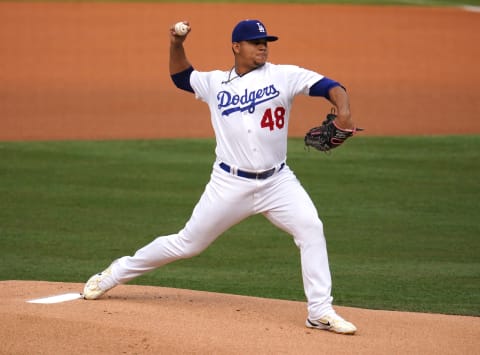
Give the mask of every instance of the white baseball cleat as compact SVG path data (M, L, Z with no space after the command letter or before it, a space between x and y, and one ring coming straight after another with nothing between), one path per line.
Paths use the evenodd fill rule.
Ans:
M83 298L87 300L92 300L96 299L100 297L109 290L118 285L118 283L114 281L111 275L111 270L112 266L111 264L108 268L101 272L92 276L85 284L83 294Z
M331 313L323 317L316 320L310 320L308 317L306 321L306 326L309 328L319 329L324 330L328 330L336 333L343 334L354 334L357 329L353 324L347 321L335 313Z

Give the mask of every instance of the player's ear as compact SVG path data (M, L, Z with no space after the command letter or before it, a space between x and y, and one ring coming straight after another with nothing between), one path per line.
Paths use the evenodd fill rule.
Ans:
M233 42L232 45L232 50L234 54L239 54L240 50L240 43L238 42Z

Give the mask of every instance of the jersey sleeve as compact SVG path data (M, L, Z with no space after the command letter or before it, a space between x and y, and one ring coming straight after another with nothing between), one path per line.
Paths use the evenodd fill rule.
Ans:
M194 91L196 98L201 100L207 102L209 90L210 72L201 72L194 70L190 77L190 84Z
M284 70L286 75L286 79L288 83L288 88L290 89L293 96L300 94L309 95L310 88L316 83L321 80L324 76L316 72L298 66L292 65L285 65Z

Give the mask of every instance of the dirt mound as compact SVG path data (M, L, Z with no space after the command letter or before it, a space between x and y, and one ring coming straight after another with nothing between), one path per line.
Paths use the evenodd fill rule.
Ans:
M355 336L343 336L324 331L312 330L305 327L306 305L302 302L298 302L147 286L122 285L114 289L102 299L94 301L76 300L53 304L32 304L25 301L44 297L82 291L83 284L23 281L0 281L1 313L0 332L2 339L1 354L192 354L307 354L311 353L350 354L475 354L480 346L480 318L473 317L367 310L336 306L338 312L356 324L359 330Z

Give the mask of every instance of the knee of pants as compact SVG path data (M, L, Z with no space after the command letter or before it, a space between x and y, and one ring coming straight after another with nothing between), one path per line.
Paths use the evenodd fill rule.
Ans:
M296 232L301 233L319 233L323 234L323 224L321 220L316 216L303 215L296 218L295 225Z
M198 255L202 253L201 252L205 250L205 248L201 248L197 246L189 246L189 247L183 250L183 253L182 258L190 258Z
M189 240L185 240L180 237L179 236L178 245L179 253L181 258L190 258L198 255L202 252L208 247L209 243L207 243L199 239Z
M294 233L294 240L297 246L299 247L306 244L325 244L325 239L323 227L323 223L317 218L303 221L298 227Z

